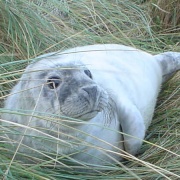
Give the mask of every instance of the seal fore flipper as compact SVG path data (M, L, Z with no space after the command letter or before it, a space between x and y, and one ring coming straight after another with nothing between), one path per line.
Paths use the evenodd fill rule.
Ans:
M144 121L140 113L136 107L134 106L133 106L126 108L126 106L123 110L123 113L121 110L121 114L120 121L121 127L124 138L124 145L125 151L133 155L137 154L142 144L145 134L146 129L145 128Z

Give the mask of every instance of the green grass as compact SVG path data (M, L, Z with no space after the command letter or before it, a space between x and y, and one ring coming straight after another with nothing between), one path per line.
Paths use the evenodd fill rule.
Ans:
M115 43L133 46L154 54L165 51L180 51L179 40L179 32L175 31L162 30L153 23L151 23L151 19L147 11L147 7L151 7L149 3L141 4L140 1L102 0L93 1L89 0L82 0L76 1L66 0L62 1L56 0L47 1L39 0L22 0L10 1L0 0L0 99L0 113L4 111L3 106L3 102L11 89L23 72L24 68L30 63L32 59L38 55L45 53L77 46L99 43ZM179 171L180 167L180 149L179 135L180 123L179 119L180 115L180 73L177 73L175 77L165 84L162 89L157 106L153 122L148 131L146 141L143 145L140 153L137 159L131 159L130 161L116 167L111 166L111 172L104 173L90 174L86 173L80 174L76 172L62 170L58 163L55 169L53 159L41 160L37 160L38 164L30 165L16 161L12 161L7 155L14 154L10 146L5 146L4 143L0 143L0 177L6 174L8 179L35 179L39 180L44 179L132 179L179 179L180 175ZM4 132L0 131L0 136Z

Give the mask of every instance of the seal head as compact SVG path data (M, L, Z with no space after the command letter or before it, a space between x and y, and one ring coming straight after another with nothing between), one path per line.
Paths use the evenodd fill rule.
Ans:
M108 96L107 92L94 81L91 73L88 69L81 65L76 66L69 64L64 65L59 63L55 64L51 67L45 67L41 66L41 68L36 69L32 68L37 64L42 62L37 62L28 69L24 78L25 81L21 81L23 89L28 89L28 95L30 90L34 91L33 87L39 88L39 92L42 94L38 94L36 89L36 97L34 92L30 92L34 94L33 96L37 106L38 110L42 109L42 104L46 106L49 101L51 106L51 107L45 110L52 113L58 114L72 118L75 118L83 120L88 120L93 118L108 105ZM37 103L38 95L41 103ZM38 82L33 80L38 79ZM27 96L26 91L24 96ZM28 79L28 83L26 83Z

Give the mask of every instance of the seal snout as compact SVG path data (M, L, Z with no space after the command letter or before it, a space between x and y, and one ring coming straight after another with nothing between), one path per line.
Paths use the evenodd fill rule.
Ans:
M98 89L96 88L99 88L95 85L91 85L93 86L88 86L82 87L82 90L85 91L87 97L88 95L88 98L87 98L90 102L91 104L91 101L94 102L97 100L98 96Z
M82 87L82 89L85 99L87 99L88 103L89 103L89 107L92 111L94 110L99 112L103 110L107 103L108 99L106 92L98 86L96 85L92 85L88 86Z

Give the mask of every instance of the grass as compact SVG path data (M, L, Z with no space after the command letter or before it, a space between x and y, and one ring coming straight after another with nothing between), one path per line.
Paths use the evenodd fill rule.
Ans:
M150 11L153 20L156 24L157 26L158 24L160 29L164 29L167 33L169 30L172 34L173 31L178 31L180 27L180 13L179 11L180 5L177 0L169 1L171 0L166 1L166 5L163 0L151 0L152 4L151 13Z
M93 1L89 0L84 0L74 1L68 0L62 1L54 0L50 1L36 0L17 0L12 3L11 1L0 0L0 78L0 103L1 107L0 112L4 111L3 106L3 102L11 89L21 75L24 69L31 61L35 56L45 53L77 46L98 43L115 43L133 46L154 54L165 51L180 51L179 40L179 24L174 23L164 27L160 9L167 10L155 1L147 1L142 4L138 1L104 0ZM100 174L90 174L86 173L80 174L76 172L62 170L59 164L54 169L54 163L51 159L43 160L36 160L40 164L30 165L16 161L18 160L11 161L8 155L14 153L11 148L0 142L0 176L7 175L5 179L78 179L175 179L179 179L180 159L180 149L179 134L180 124L179 120L180 114L180 73L177 73L173 78L162 87L162 91L159 98L153 122L147 133L146 140L137 159L133 159L116 167L111 167L111 172ZM156 15L159 19L153 19L151 12L147 12L147 7L150 9L157 8L160 14ZM178 18L176 11L173 17ZM178 19L173 22L179 22ZM3 133L1 129L0 135ZM173 0L174 3L178 2ZM6 175L7 169L9 170Z

